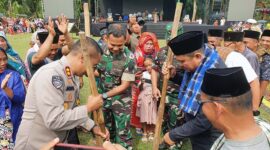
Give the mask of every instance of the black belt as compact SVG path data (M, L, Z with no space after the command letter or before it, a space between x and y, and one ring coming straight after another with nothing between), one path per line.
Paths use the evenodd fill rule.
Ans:
M143 79L145 83L153 84L152 83L150 79Z

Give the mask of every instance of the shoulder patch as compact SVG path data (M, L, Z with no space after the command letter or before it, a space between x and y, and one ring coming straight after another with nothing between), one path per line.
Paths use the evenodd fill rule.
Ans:
M60 76L55 75L53 76L52 77L52 82L53 86L57 89L61 89L59 88L63 87L64 83L64 81L62 77Z

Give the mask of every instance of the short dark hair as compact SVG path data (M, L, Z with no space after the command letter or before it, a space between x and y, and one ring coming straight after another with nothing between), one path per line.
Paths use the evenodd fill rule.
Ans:
M225 101L224 103L220 103L222 104L229 109L232 113L239 114L239 112L244 112L244 113L248 111L252 111L252 96L251 91L249 91L245 93L236 97L222 98L226 100ZM217 98L209 97L211 99L215 99Z
M86 37L86 43L87 49L92 49L90 50L94 49L93 50L92 52L91 50L89 54L91 58L95 58L98 55L102 55L103 53L102 49L101 48L95 40L89 37ZM70 54L75 55L80 52L82 52L80 40L78 40L71 46L70 53Z
M2 48L0 46L0 51L2 51L5 55L8 59L8 57L6 51Z
M126 27L120 24L111 24L108 26L108 30L107 34L109 38L109 35L113 35L113 36L118 38L124 36L122 37L126 38L126 32L127 34L126 30L127 31Z
M233 112L235 112L239 110L246 111L252 110L252 95L251 91L250 91L246 92L246 93L236 97L228 98L229 106Z
M187 54L183 54L186 56L190 57L194 57L195 55L195 53L200 53L204 55L204 50L205 49L201 48L199 49Z

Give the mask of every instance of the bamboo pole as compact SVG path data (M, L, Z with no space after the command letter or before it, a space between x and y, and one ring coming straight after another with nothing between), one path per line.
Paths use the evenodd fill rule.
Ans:
M84 14L85 28L85 35L89 37L90 37L90 21L89 8L88 3L84 3L83 6L84 10Z
M169 74L165 76L163 76L163 82L162 93L159 107L158 112L156 125L155 129L155 133L153 145L153 150L157 150L159 149L160 139L161 130L163 118L164 113L165 103L166 94L167 90L168 82L170 76ZM183 4L179 2L177 2L175 12L174 20L171 33L171 38L173 38L177 36L178 26L179 28L179 23L181 15L182 7ZM172 64L173 58L173 54L170 48L169 47L168 52L166 62L168 65Z
M193 0L193 9L192 22L193 22L197 21L195 20L196 18L197 7L197 3L196 0Z

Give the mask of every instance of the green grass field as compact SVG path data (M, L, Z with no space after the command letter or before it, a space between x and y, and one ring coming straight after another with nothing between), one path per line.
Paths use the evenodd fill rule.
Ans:
M31 38L31 34L20 34L16 35L8 35L8 39L13 48L18 52L22 59L25 59L25 56L28 49L30 48L29 43L29 42ZM135 150L151 150L152 148L152 144L151 142L145 143L141 142L140 137L136 136L134 129L132 129L134 139L133 141L133 145ZM89 83L87 80L87 78L84 78L84 86L81 90L80 97L82 102L80 103L84 104L89 94ZM88 134L80 132L79 137L80 135L80 138L81 144L88 145L94 145L94 141L91 135L92 134ZM269 121L270 121L270 118L269 111L267 107L262 107L261 110L261 117ZM183 150L190 150L191 148L191 146L188 140L185 140L184 143ZM160 40L159 42L161 47L165 45L165 41L164 40ZM78 38L76 37L74 36L74 38Z

